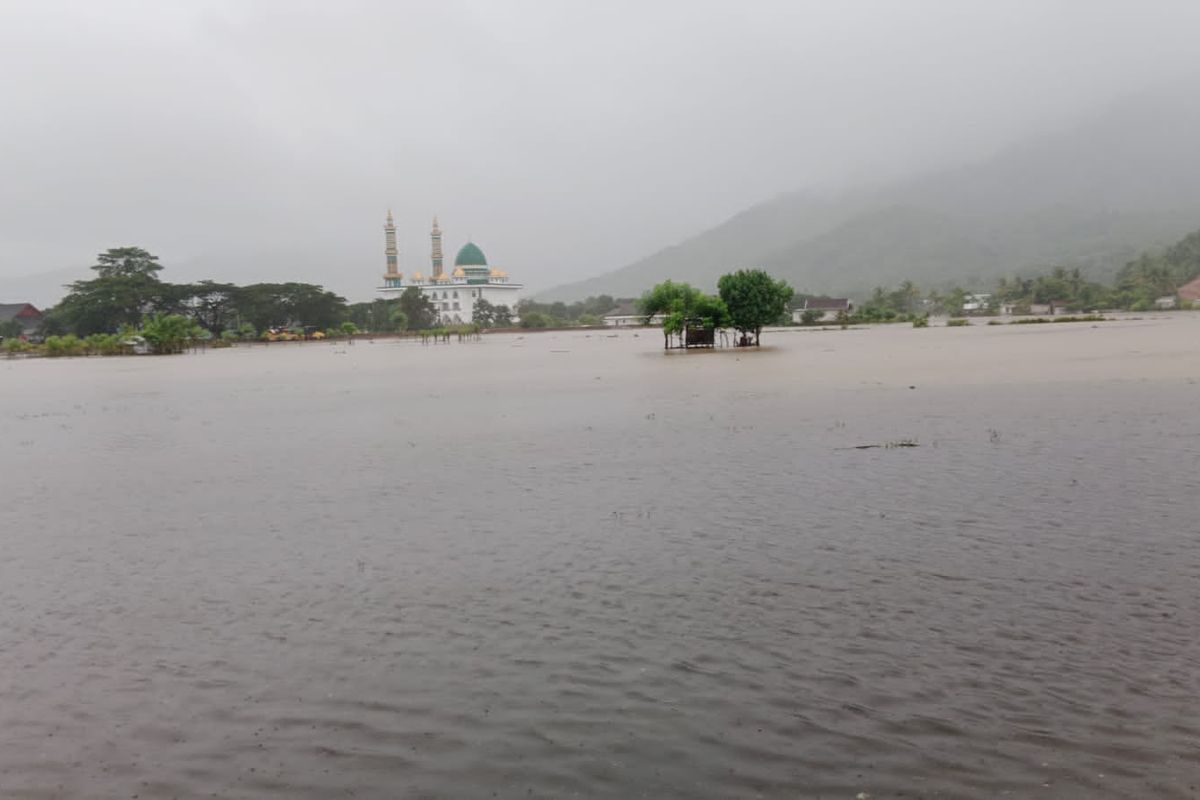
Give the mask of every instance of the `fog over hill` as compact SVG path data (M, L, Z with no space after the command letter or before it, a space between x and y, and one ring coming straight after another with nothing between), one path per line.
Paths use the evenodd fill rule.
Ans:
M747 209L724 223L613 272L543 292L543 299L575 299L595 294L636 295L658 281L671 278L711 289L719 275L733 267L760 266L789 281L799 291L857 295L908 279L932 288L960 284L973 289L987 289L998 277L1060 266L1079 267L1091 279L1106 280L1141 250L1165 246L1200 226L1200 163L1194 147L1200 135L1200 85L1190 89L1141 95L1117 102L1066 129L1023 142L976 163L908 179L884 187L859 189L836 194L801 192L781 196Z

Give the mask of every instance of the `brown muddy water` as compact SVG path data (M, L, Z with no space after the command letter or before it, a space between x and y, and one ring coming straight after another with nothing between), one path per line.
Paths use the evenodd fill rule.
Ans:
M1200 773L1200 314L1094 324L769 333L762 353L661 354L658 333L503 335L472 344L276 345L177 357L0 362L0 796L7 798L526 798L1197 797ZM910 439L919 447L852 449Z

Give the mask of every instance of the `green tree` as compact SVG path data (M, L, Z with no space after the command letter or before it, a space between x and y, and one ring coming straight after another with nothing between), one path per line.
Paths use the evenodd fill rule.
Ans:
M437 321L437 312L431 301L416 286L410 286L404 290L399 299L399 307L405 314L409 330L420 330L434 327Z
M727 309L732 326L744 336L753 334L755 347L759 344L762 327L773 322L784 313L793 295L793 289L784 281L774 279L763 270L737 270L722 276L718 281L719 294Z
M196 283L177 287L180 304L199 325L212 333L217 334L231 327L236 321L237 308L235 302L237 287L231 284L217 283L210 280L205 280Z
M912 281L906 280L901 283L899 288L893 293L889 299L889 306L899 312L909 314L913 313L920 298L920 291Z
M495 326L495 322L496 310L495 306L483 298L478 298L473 305L472 316L474 323L485 329L490 328Z
M198 336L202 329L187 316L174 314L155 314L146 318L143 322L141 333L156 354L173 354L182 352L187 345Z
M967 293L963 288L956 286L951 291L944 299L942 304L942 308L949 316L961 316L967 297Z
M361 331L390 331L397 330L393 321L393 313L399 306L399 298L378 298L371 301L356 303L347 306L346 315L348 319L356 324Z
M822 319L822 312L812 309L807 309L802 312L801 317L801 324L806 326L813 325Z
M520 319L520 327L525 328L541 328L552 327L554 322L553 318L546 314L539 311L526 311L521 314Z
M17 338L23 334L24 330L23 324L19 320L14 319L0 322L0 339Z
M347 306L343 298L316 285L303 283L259 283L237 288L234 294L234 305L238 316L259 330L313 326L322 329L339 325L346 316Z
M721 298L708 295L686 283L667 280L646 291L637 302L638 309L644 318L644 324L650 324L654 317L663 315L664 348L670 347L670 338L675 335L684 345L687 327L693 325L710 328L727 327L732 321L725 303Z
M116 332L123 325L136 326L146 314L168 311L176 305L173 288L151 276L115 276L75 282L70 285L70 291L50 313L68 330L80 336Z
M100 278L132 278L137 277L157 279L157 273L163 269L156 257L140 247L124 247L120 248L112 248L98 255L96 265L91 268L98 273Z
M649 325L654 317L661 315L664 319L663 326L664 348L669 348L671 335L682 335L688 310L694 308L700 291L689 284L667 280L656 285L642 295L637 304L639 311L643 316L643 324Z
M527 319L534 319L539 321L538 327L558 327L569 323L568 317L570 310L564 302L540 303L530 299L524 299L517 302L516 314L521 321L521 327L529 327L523 322Z
M69 285L69 292L56 307L48 312L49 319L45 327L47 334L71 332L80 336L117 331L123 325L137 325L145 314L175 310L179 303L178 288L161 282L156 275L163 268L157 262L157 258L140 247L111 248L97 256L97 264L91 268L98 274L96 278L75 282Z
M513 312L507 305L502 304L493 306L492 318L493 326L499 328L511 327L513 323Z

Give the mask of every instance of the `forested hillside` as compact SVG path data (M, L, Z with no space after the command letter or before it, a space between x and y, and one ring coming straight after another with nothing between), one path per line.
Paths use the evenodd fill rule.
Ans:
M545 292L541 298L572 299L597 294L634 295L663 279L685 280L702 287L714 287L717 276L736 266L762 266L804 292L863 294L878 285L909 279L931 286L988 287L999 277L1060 267L1077 268L1090 280L1111 281L1122 267L1144 250L1165 247L1200 224L1200 161L1193 156L1200 137L1200 91L1188 96L1158 95L1125 101L1070 129L1030 140L980 162L877 189L863 189L834 196L800 193L775 198L743 212L723 224L614 272Z

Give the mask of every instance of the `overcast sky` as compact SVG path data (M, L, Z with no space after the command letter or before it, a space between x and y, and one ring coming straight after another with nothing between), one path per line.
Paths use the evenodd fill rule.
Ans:
M987 154L1030 133L1054 127L1120 95L1197 74L1200 2L1143 0L878 2L646 0L477 0L273 2L246 0L0 0L0 301L7 301L5 278L93 263L96 251L132 243L155 251L178 281L195 262L235 264L240 282L285 279L289 258L317 257L322 273L305 273L355 300L370 298L384 268L382 224L389 206L398 219L402 271L428 270L428 232L431 215L440 215L449 255L470 235L499 266L535 290L619 267L781 192L879 180Z

